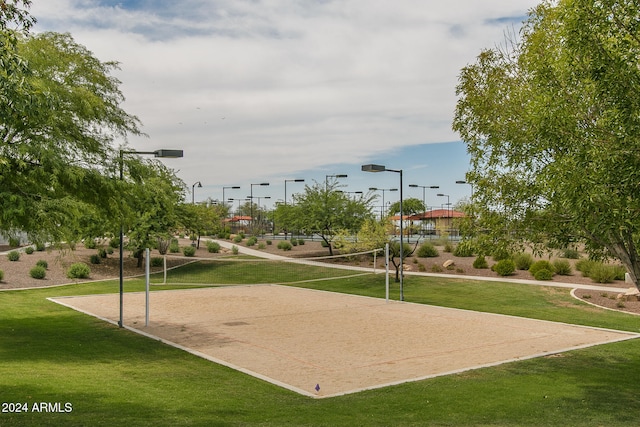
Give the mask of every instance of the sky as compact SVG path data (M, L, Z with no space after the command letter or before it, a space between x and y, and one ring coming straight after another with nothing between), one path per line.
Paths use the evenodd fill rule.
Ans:
M187 200L223 199L223 187L240 186L241 190L224 189L224 198L244 199L251 194L267 207L285 199L285 180L304 179L305 183L286 182L287 198L315 182L324 183L328 176L347 174L338 180L344 192L366 191L370 188L399 188L399 172L365 173L360 165L372 163L403 171L403 197L424 198L428 206L437 208L470 197L471 186L456 184L470 168L465 145L451 128L456 101L455 87L462 67L474 62L481 50L503 44L507 33L517 32L536 0L452 0L441 2L418 0L137 0L121 1L93 0L34 0L30 12L39 20L34 31L68 32L102 61L117 61L121 67L114 74L126 99L122 108L141 119L146 137L130 137L126 142L133 150L183 149L183 159L162 159L185 183L188 190ZM399 200L399 192L385 192L385 203ZM436 190L408 187L412 185L441 187Z

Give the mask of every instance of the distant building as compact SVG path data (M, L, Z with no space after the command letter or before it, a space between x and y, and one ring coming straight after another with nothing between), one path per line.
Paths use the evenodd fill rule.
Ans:
M410 223L419 222L421 225L420 229L422 235L433 235L438 234L441 232L446 232L451 236L456 236L459 234L458 230L455 226L454 219L465 217L465 213L451 209L436 209L409 216L406 218Z

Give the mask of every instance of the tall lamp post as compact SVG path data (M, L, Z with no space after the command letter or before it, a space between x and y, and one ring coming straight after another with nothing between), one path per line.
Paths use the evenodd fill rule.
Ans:
M251 223L251 227L252 229L251 231L253 235L254 222L253 217L253 186L269 186L269 182L264 182L262 183L250 184L251 195L250 196L251 201L250 202Z
M400 301L404 301L403 288L403 242L404 244L403 235L403 224L404 220L403 213L403 169L389 169L382 165L368 164L361 166L361 170L367 172L382 172L386 171L399 173L400 181L400 251Z
M223 204L226 206L225 191L225 189L240 189L240 186L223 186L222 199Z
M467 182L469 181L461 180L456 180L455 183L458 184L466 184L470 185L471 189L471 198L473 199L474 192L473 183Z
M450 197L448 194L438 193L437 196L442 197L447 197L447 209L448 221L449 229L451 229L452 222L450 206Z
M381 221L382 221L384 217L385 199L385 192L388 191L392 192L397 191L399 190L396 188L383 189L374 187L370 187L368 191L382 191L382 195L383 195L382 199L381 212Z
M329 190L328 189L328 179L329 177L336 178L346 178L349 176L346 174L338 174L334 175L326 175L325 178L325 191Z
M199 181L198 181L192 185L192 204L196 203L195 202L195 187L202 188L202 183Z
M119 174L120 181L124 180L124 154L148 155L152 155L157 158L179 158L183 157L183 150L163 149L152 151L146 151L124 150L120 149L119 152L120 163ZM123 243L124 237L124 226L121 218L119 238L119 318L118 325L121 329L123 326L123 299L124 289L123 285L124 279L123 273L124 269L123 255L124 247Z
M409 187L414 188L422 188L423 192L423 204L425 211L423 215L423 220L425 219L427 207L426 200L426 189L439 189L439 186L425 186L414 184L409 184ZM424 232L424 227L423 229L423 234Z
M287 182L305 182L305 180L303 179L285 179L284 182L284 203L286 206L287 202Z

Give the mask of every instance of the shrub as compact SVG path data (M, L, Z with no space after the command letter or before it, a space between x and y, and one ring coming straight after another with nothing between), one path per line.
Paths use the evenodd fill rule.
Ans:
M264 250L266 247L265 243L261 242L258 245L258 249L260 250Z
M614 266L615 275L614 280L625 280L626 270L626 268L622 266Z
M529 270L534 261L532 255L527 253L519 253L514 255L513 259L517 269L520 270Z
M436 257L439 255L438 251L431 243L427 242L424 242L418 249L416 255L423 258L426 257Z
M101 260L100 256L97 254L93 254L90 256L90 260L91 264L100 264Z
M44 279L46 275L46 269L40 266L34 266L30 271L30 276L35 279Z
M31 246L29 246L24 249L25 253L29 255L34 253L34 248Z
M19 237L9 237L9 246L12 247L18 247L21 245L21 241Z
M453 252L453 246L451 242L446 242L443 249L444 252L449 253Z
M278 243L277 248L286 251L288 251L292 249L292 245L287 241L282 241Z
M0 281L2 281L4 277L4 273L3 270L0 270Z
M508 276L514 274L516 268L513 260L509 259L502 259L495 264L493 269L498 275L503 276Z
M509 259L511 258L511 253L505 249L503 248L498 248L500 249L496 249L492 254L492 257L494 261L499 261Z
M593 260L584 259L580 259L580 260L576 262L575 266L577 270L581 272L583 277L590 277L591 270L601 263L598 262Z
M48 269L48 262L45 260L38 260L36 264L36 266L40 266L46 269Z
M45 244L43 243L35 243L36 251L40 251L41 252L45 250L46 248Z
M590 269L589 276L594 282L599 283L610 283L614 281L616 273L615 271L615 267L607 265L601 263L597 263Z
M86 239L84 242L84 244L85 248L90 249L96 249L97 245L95 239Z
M298 242L297 243L297 239L293 238L290 241L291 245L293 246L297 246Z
M438 273L443 272L443 268L439 265L435 264L431 266L431 272L436 273Z
M214 241L208 241L207 244L207 249L209 253L219 253L221 247L219 243Z
M238 247L234 245L232 247L232 254L234 255L238 255L239 251Z
M18 261L20 258L20 252L15 250L11 250L7 255L8 260L11 261Z
M178 241L172 241L169 246L169 252L172 253L179 253L180 251L180 247Z
M162 257L151 257L150 260L150 266L153 267L161 267L164 265L164 261Z
M546 268L536 270L534 277L537 280L551 280L553 277L554 273Z
M185 257L192 257L194 256L196 252L196 248L194 246L188 245L190 246L185 246L182 251Z
M257 237L253 236L247 240L246 246L254 246L257 242L258 241Z
M268 245L272 245L272 241L270 240L266 240L266 244Z
M101 249L98 249L97 253L100 258L107 258L107 250L103 248L99 248Z
M544 260L540 260L532 264L528 270L534 277L536 276L536 272L540 270L545 269L553 273L555 273L555 271L552 265L549 261Z
M119 237L113 237L109 242L109 246L114 249L119 248L119 241L120 243Z
M305 240L300 238L301 239L297 239L298 246L299 245L303 245L305 244Z
M470 243L466 241L463 241L458 244L455 249L453 253L454 256L461 257L472 257L473 255L473 249Z
M320 243L321 243L321 245L323 248L327 248L329 245L326 241L322 240Z
M90 269L88 265L84 263L80 262L81 263L75 263L71 265L67 271L67 278L77 279L88 278L90 274Z
M234 243L238 243L242 242L243 238L244 237L240 234L236 235L233 239L233 241Z
M485 257L484 255L478 255L474 261L473 263L473 267L477 269L486 269L489 267Z
M566 248L562 253L562 255L560 255L564 258L573 259L579 259L580 256L578 251L575 249L570 248Z
M555 272L560 275L571 275L572 273L572 268L570 263L566 260L562 259L557 259L559 260L555 260L552 264Z

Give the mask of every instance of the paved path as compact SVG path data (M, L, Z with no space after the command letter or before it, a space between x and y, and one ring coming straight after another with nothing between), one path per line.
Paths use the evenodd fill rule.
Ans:
M531 280L525 279L510 279L506 277L497 277L475 276L458 275L418 272L405 272L405 275L464 279L471 280L516 283L521 284L574 289L583 289L623 293L633 286L623 287L617 287L556 282ZM317 265L316 262L305 260L296 260L290 257L273 254L241 246L235 245L231 242L220 240L215 240L223 247L230 249L234 246L238 247L239 252L248 255L264 258L278 260L296 261L302 263L307 263L311 265ZM371 271L371 268L359 267L352 266L347 269L363 271ZM341 268L346 269L347 267L341 265L335 268ZM331 264L321 264L326 266Z

